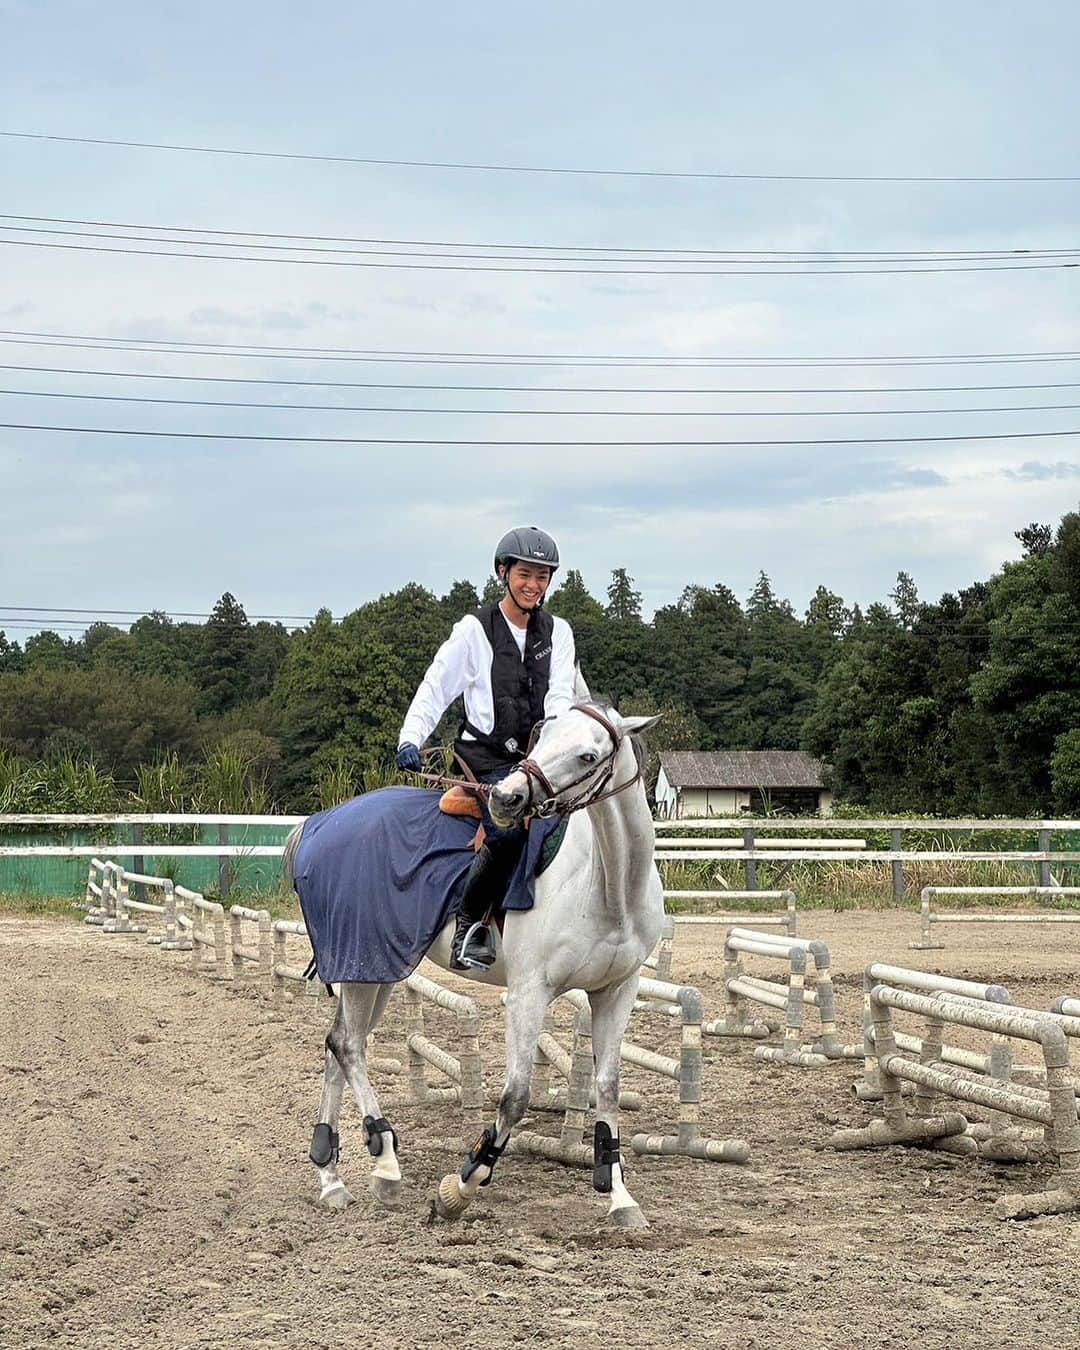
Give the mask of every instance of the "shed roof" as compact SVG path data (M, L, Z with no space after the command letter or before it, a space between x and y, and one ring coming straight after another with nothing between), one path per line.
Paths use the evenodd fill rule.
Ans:
M824 788L824 767L817 758L804 751L667 751L660 754L661 765L668 781L673 787L700 788L798 788Z

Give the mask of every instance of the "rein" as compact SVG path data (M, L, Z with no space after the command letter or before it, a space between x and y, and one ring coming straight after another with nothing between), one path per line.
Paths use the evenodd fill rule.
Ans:
M537 786L545 796L530 814L543 818L558 814L564 819L576 811L581 810L617 795L638 783L642 777L641 765L632 778L613 788L605 790L613 777L615 760L622 744L622 739L612 722L591 705L573 704L570 710L581 712L600 724L608 733L612 742L612 747L605 759L605 768L592 789L566 806L560 807L557 800L560 791L564 793L589 779L596 771L594 767L557 791L537 764L527 757L518 763L517 769L525 774L530 787L530 800L535 798Z
M443 774L424 771L414 771L412 776L444 788L462 787L477 797L486 798L490 790L489 785L480 783L463 760L455 754L455 760L466 776L458 778ZM422 757L432 759L443 753L439 748L421 751Z
M568 805L560 806L557 800L559 795L588 781L597 771L595 765L557 791L540 767L529 756L538 738L541 722L534 729L526 756L507 772L521 771L529 782L530 802L536 800L538 788L542 799L528 814L543 818L558 815L563 818L613 797L634 786L643 778L640 764L633 777L612 788L607 788L614 774L614 764L623 740L613 723L594 707L584 704L573 704L569 711L579 711L600 724L608 732L612 745L603 762L604 771L591 789ZM460 787L481 798L486 798L491 790L490 786L479 782L462 759L454 756L466 776L461 778L426 771L414 772L412 776L445 788ZM442 752L437 749L421 751L430 760Z

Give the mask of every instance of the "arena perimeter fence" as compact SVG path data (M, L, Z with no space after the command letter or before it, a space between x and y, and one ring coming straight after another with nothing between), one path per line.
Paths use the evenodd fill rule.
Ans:
M1007 868L1010 880L971 887L971 901L996 908L1017 882L1036 903L1035 917L1050 909L1080 911L1080 820L884 819L711 817L656 821L656 858L665 881L665 898L671 911L718 911L733 922L773 923L795 936L795 900L788 874L794 865L831 864L857 877L861 864L888 864L894 903L905 902L905 867L918 869L918 885L925 886L928 873L942 868L942 883L956 880L956 869ZM75 897L83 891L86 865L92 856L121 861L134 874L164 876L194 892L224 900L233 895L268 896L281 893L280 859L288 832L303 816L214 814L111 814L0 814L0 893ZM742 884L736 890L722 874L732 862L741 868ZM979 848L980 836L1008 847ZM145 903L149 898L136 882L133 897ZM769 876L759 883L760 864L769 864ZM780 912L762 919L766 906ZM685 884L686 876L707 878ZM889 848L876 847L887 836Z

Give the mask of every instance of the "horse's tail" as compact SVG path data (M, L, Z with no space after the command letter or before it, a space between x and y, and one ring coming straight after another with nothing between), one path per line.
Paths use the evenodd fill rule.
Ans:
M294 827L290 832L285 842L282 860L282 868L285 875L290 884L294 881L293 865L297 849L303 832L304 822Z

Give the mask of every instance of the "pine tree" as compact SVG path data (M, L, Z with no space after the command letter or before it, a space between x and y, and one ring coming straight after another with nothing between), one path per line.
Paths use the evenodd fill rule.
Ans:
M918 613L919 602L916 584L908 572L900 571L897 575L895 589L889 593L889 598L893 601L902 627L909 630L913 627Z
M613 570L611 582L607 588L608 604L605 611L608 618L620 622L641 622L641 593L633 588L633 579L628 574L625 568L618 568Z
M202 659L195 672L201 693L199 711L205 713L221 713L239 705L248 696L250 677L249 666L253 648L250 626L243 607L230 592L225 592L217 602L202 631Z

